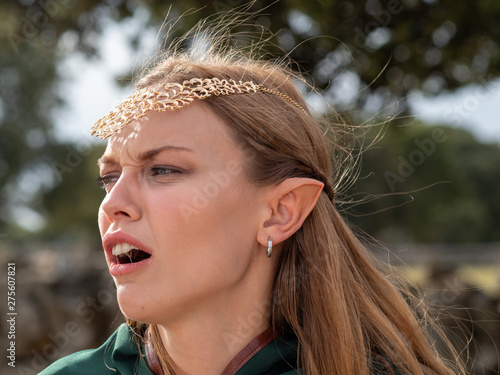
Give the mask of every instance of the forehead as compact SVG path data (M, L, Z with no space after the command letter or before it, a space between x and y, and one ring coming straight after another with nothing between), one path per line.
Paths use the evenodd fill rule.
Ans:
M116 158L124 153L135 155L142 153L148 149L155 149L170 146L190 149L198 154L205 156L211 155L213 156L239 153L239 150L229 135L227 125L204 105L196 102L189 106L175 111L157 112L151 111L138 121L134 121L116 133L110 138L105 152L103 156L106 160L110 157Z

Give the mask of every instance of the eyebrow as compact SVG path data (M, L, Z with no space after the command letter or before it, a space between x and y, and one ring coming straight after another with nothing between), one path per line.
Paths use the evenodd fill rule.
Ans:
M142 162L146 161L151 159L158 154L164 151L181 151L194 152L191 149L183 147L167 145L165 146L145 151L138 154L138 159ZM96 161L98 165L107 164L118 164L114 157L104 155Z

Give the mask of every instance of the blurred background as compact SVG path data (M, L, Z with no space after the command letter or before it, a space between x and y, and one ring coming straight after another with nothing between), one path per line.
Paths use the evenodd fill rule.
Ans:
M468 349L464 353L473 374L499 374L500 316L500 127L497 120L500 114L500 2L493 0L468 1L438 0L373 0L361 1L313 0L283 0L275 2L255 1L247 10L257 13L246 22L235 42L240 45L251 42L249 35L273 35L265 56L276 59L288 53L294 64L321 93L308 94L308 101L315 114L328 114L332 107L352 124L378 124L365 132L365 145L383 133L384 137L364 152L357 182L344 183L338 206L347 219L390 249L376 253L404 274L432 305L446 310L443 320L453 341L461 348L471 338ZM2 313L7 314L7 262L16 264L16 369L2 362L1 373L36 374L56 359L80 349L96 347L123 321L115 301L115 289L104 262L96 221L97 208L104 194L94 183L98 174L96 162L105 144L89 136L88 128L132 91L132 76L170 39L190 29L200 18L250 4L241 0L192 1L116 0L3 0L0 6L0 242ZM9 343L7 319L1 318L0 344L5 353ZM167 39L165 21L182 16Z

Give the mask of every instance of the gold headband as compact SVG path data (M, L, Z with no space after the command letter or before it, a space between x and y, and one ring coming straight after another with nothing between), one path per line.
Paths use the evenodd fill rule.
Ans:
M174 83L170 83L163 85L158 89L147 88L141 89L135 92L127 98L113 110L94 124L91 129L92 135L96 135L102 139L106 139L132 122L140 119L145 116L148 111L164 112L168 109L173 110L180 109L190 104L196 99L205 99L214 96L248 93L265 92L278 96L288 101L293 104L303 112L307 114L306 110L294 100L288 96L276 90L267 88L251 81L246 82L214 78L208 79L196 79L186 80L182 84Z

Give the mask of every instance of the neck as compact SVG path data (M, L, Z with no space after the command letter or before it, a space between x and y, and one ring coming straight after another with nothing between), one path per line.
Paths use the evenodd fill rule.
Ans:
M162 342L178 373L185 375L203 374L208 375L220 375L233 358L254 339L269 327L270 290L263 291L246 288L246 293L240 290L224 294L223 298L213 298L209 305L205 304L202 309L197 308L183 316L182 320L165 324L158 325Z

